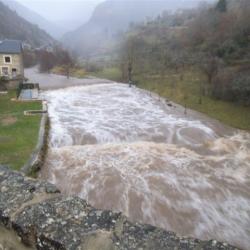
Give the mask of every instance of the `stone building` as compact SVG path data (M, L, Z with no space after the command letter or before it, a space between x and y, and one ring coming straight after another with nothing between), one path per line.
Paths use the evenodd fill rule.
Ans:
M22 43L21 41L13 40L3 40L5 41L0 41L0 77L5 77L10 80L22 80L24 77L24 73L23 52Z

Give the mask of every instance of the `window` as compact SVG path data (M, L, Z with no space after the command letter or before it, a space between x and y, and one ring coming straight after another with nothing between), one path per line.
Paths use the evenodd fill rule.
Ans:
M12 77L16 77L17 75L17 69L16 68L12 68Z
M4 61L6 64L10 64L11 62L11 56L4 56Z
M7 67L2 67L2 72L3 76L8 76L9 74L9 68Z

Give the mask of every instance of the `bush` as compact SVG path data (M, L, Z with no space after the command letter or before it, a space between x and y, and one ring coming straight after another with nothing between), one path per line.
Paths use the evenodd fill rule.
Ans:
M93 62L88 62L90 63L86 63L84 64L84 68L85 68L87 72L95 73L96 72L102 71L104 67L103 66Z
M29 50L24 50L23 57L24 62L24 66L25 68L29 68L35 66L37 63L37 58L35 53Z
M239 50L238 44L233 41L234 40L226 40L225 42L220 45L217 51L217 55L221 58L225 58L226 59L230 57L232 55L237 54L237 53Z
M6 89L6 84L8 80L6 77L2 76L1 78L0 76L0 91L5 91Z
M212 89L211 93L214 98L228 101L233 102L237 102L241 104L246 106L250 106L250 76L248 71L242 71L244 72L237 71L233 71L230 69L225 70L225 69L219 73L216 77L213 82Z
M245 73L242 73L237 76L236 75L232 81L232 85L231 86L232 92L235 96L239 102L246 106L250 106L250 75Z

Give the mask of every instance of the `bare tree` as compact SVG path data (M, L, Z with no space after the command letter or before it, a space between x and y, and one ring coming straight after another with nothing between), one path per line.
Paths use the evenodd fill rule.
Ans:
M48 50L43 50L39 52L39 66L40 72L45 72L50 73L50 70L54 67L56 63L56 59L53 53L51 52L46 51Z
M122 63L121 63L123 74L127 80L131 82L132 81L132 77L136 62L137 59L140 52L140 47L142 47L143 41L139 37L135 36L131 36L123 43L122 48L121 59Z
M212 84L213 79L217 74L219 70L219 68L221 64L221 60L217 57L213 55L210 55L202 57L199 66L200 64L200 68L206 76L209 84Z
M63 55L62 60L61 62L64 67L67 78L69 78L70 74L70 71L71 69L74 65L74 61L67 51L64 51Z

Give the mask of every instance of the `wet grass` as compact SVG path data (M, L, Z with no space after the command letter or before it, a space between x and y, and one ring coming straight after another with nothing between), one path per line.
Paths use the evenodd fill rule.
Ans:
M86 75L86 71L82 68L76 67L70 69L70 76L72 77L81 78L85 78L87 74ZM62 66L61 66L57 66L53 68L51 72L54 74L63 75L65 75L66 77L65 70Z
M138 87L152 91L172 101L205 114L222 122L233 127L250 131L250 107L245 107L238 104L214 99L208 96L202 96L202 104L199 103L200 95L200 84L206 82L206 78L199 72L191 69L177 73L173 71L169 71L163 76L155 74L146 73L134 75L134 79ZM121 71L117 68L109 68L95 75L101 77L116 81L121 81Z
M214 99L208 96L201 96L202 103L200 105L200 85L202 81L205 82L206 80L199 72L195 71L186 71L182 72L182 76L174 72L169 72L163 78L158 75L143 76L137 75L136 80L139 87L152 91L172 101L187 107L205 114L222 122L233 127L245 130L250 130L250 107L245 107L239 104Z
M93 73L90 73L91 76L94 76L99 78L108 79L114 81L119 81L117 82L121 81L122 76L121 72L118 68L114 67L109 67L111 68L105 68L101 71Z
M0 95L0 164L7 165L13 169L18 170L25 164L35 147L37 143L41 117L40 115L34 116L24 116L22 111L29 110L40 110L42 106L41 102L14 102L10 100L13 97L15 97L15 92L11 91L6 95Z

